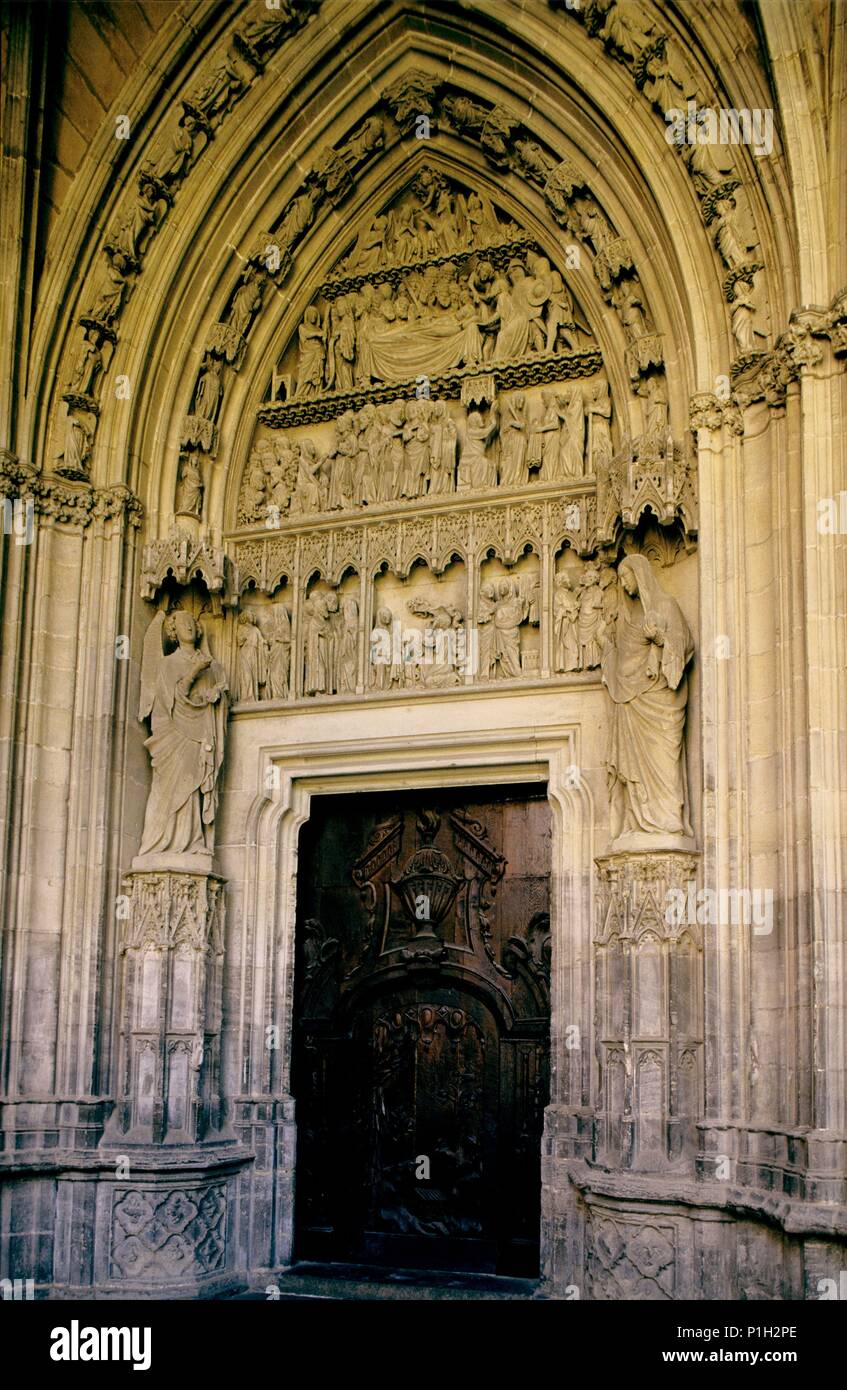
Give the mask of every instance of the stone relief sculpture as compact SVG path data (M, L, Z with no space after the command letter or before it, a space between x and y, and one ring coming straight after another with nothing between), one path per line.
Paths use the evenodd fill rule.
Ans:
M684 745L687 692L686 668L694 653L690 631L676 600L662 590L645 555L629 555L618 567L621 592L613 638L605 640L602 656L602 678L611 700L611 722L607 761L610 796L611 833L614 849L660 847L668 844L685 848L693 835L688 816Z
M522 673L520 642L520 628L525 623L537 626L540 621L540 586L537 580L525 576L512 578L506 576L485 583L481 587L477 618L479 629L478 680L519 679Z
M280 700L288 698L292 641L290 612L282 602L275 602L271 607L271 612L264 631L268 647L266 693L267 699Z
M577 483L612 457L611 402L606 378L550 388L534 399L522 392L498 395L489 377L471 379L484 382L480 401L469 401L461 417L451 415L449 402L422 397L363 405L359 410L345 410L334 420L334 439L323 453L309 436L296 440L283 430L257 440L244 472L239 501L239 519L245 524L278 525L284 515L301 516L388 504L407 504L426 496L526 487L534 483ZM657 430L666 420L666 390L663 375L648 380L649 419Z
M181 456L174 511L176 515L201 516L204 491L202 472L198 458L192 453L186 453Z
M340 263L339 271L346 275L402 265L440 254L450 255L484 246L495 246L511 241L520 232L516 224L507 220L501 220L492 203L477 191L463 191L437 171L425 168L416 178L409 192L399 204L372 219L363 229L349 255Z
M304 626L303 652L304 694L308 696L353 693L357 686L359 616L358 601L350 595L339 597L338 592L316 590L306 597L303 608Z
M393 280L369 281L330 298L322 311L316 303L306 310L297 334L299 351L294 369L296 400L367 386L372 383L413 381L422 374L432 377L487 361L503 364L543 355L581 350L578 337L591 338L590 329L576 320L572 298L559 271L551 269L548 258L530 253L525 258L513 257L504 271L498 271L485 259L467 271L450 262L409 271ZM360 236L359 258L373 256L380 229L373 224Z
M153 777L146 809L140 856L209 856L213 848L214 824L217 806L217 782L224 754L227 680L222 666L198 645L202 635L192 614L178 609L166 617L160 612L153 620L145 637L141 673L140 719L150 719L151 735L145 742L151 758ZM165 656L163 640L175 645L175 650Z
M375 690L382 691L402 686L404 682L403 677L402 652L394 639L394 617L391 609L383 606L377 609L375 616L375 624L370 635L370 657L371 685Z
M407 651L405 664L411 684L419 684L429 688L450 686L460 683L466 657L464 625L464 616L460 608L453 605L428 604L425 600L410 600L407 605L410 612L429 620L429 625L424 634L418 650Z
M236 633L237 653L237 680L235 698L240 701L258 701L260 697L260 687L265 685L267 678L267 648L255 615L247 611L243 611L239 614Z
M568 673L580 670L582 665L578 632L580 609L580 600L572 578L567 572L558 574L555 581L553 603L554 671Z

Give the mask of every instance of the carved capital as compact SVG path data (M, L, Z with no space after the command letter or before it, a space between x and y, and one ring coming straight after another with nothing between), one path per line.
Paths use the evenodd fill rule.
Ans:
M91 522L124 521L135 529L140 525L144 509L133 492L123 484L105 488L95 488L84 482L76 484L50 475L41 474L31 465L23 463L4 449L0 454L0 498L20 498L22 502L31 502L33 515L68 525L87 527Z
M121 951L169 950L186 947L198 952L219 956L223 954L224 880L212 874L169 871L151 872L133 871L124 878L123 885L128 904L120 946Z
M692 431L703 429L718 430L725 426L732 433L738 435L743 434L743 422L738 404L730 396L722 400L712 393L702 392L693 394L689 401L689 423Z
M700 945L699 929L696 922L688 923L684 914L678 910L681 898L687 900L688 886L696 880L699 854L680 851L631 851L596 858L598 889L596 901L595 944L604 944L614 938L635 943L648 931L661 941L676 942L686 931Z

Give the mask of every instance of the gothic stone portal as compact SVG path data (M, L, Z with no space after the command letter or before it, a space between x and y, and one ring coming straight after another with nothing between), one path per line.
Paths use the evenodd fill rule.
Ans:
M538 786L502 791L321 798L314 805L300 849L294 1074L298 1118L297 1253L300 1257L533 1276L538 1273L541 1129L548 1096L550 810Z

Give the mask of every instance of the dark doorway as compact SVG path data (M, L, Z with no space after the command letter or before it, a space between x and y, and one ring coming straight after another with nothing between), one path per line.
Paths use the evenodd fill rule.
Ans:
M541 1128L549 1088L550 812L543 788L523 787L316 798L300 841L293 1079L298 1125L296 1254L298 1258L533 1276L538 1272Z

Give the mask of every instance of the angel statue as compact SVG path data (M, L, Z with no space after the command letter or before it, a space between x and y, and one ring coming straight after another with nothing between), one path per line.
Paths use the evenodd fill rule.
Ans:
M202 647L197 647L202 634L192 614L178 609L167 616L160 612L153 620L145 637L142 660L139 719L151 718L151 736L144 742L151 756L153 779L147 803L140 855L210 855L213 849L218 777L223 757L227 682L223 667ZM177 648L165 656L163 639Z

